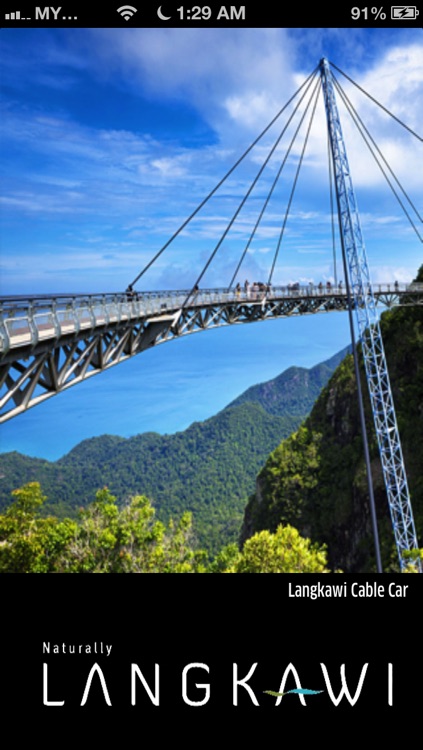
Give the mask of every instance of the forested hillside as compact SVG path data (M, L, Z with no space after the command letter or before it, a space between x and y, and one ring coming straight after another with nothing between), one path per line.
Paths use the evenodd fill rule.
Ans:
M299 430L283 442L273 451L257 479L256 491L247 505L241 537L242 541L263 528L274 531L279 523L289 523L314 541L328 544L330 568L341 567L345 572L369 571L374 556L365 468L360 430L357 394L354 372L353 358L350 354L340 365L319 397L311 413ZM402 444L418 538L421 544L423 532L423 307L400 307L383 314L381 325ZM366 402L366 414L372 461L372 470L384 569L396 560L391 523L367 392L367 386L362 367L362 384ZM423 266L416 281L423 281Z
M350 350L349 346L335 354L332 358L309 369L294 367L289 368L275 379L253 386L247 390L230 404L228 408L249 402L259 403L269 414L283 416L288 415L301 418L308 414L313 404L335 369Z
M246 502L254 487L256 476L271 451L298 426L310 410L318 394L332 373L344 351L324 363L310 369L292 367L277 378L249 390L217 415L202 423L195 423L183 432L170 435L144 433L128 439L107 435L82 442L60 460L53 463L12 453L0 455L1 490L0 508L11 504L11 491L29 482L39 482L47 499L44 510L60 517L75 515L76 511L94 500L97 490L105 486L122 502L134 495L145 494L154 504L158 518L166 522L171 516L179 517L186 511L192 512L195 535L200 546L215 553L225 544L238 539Z

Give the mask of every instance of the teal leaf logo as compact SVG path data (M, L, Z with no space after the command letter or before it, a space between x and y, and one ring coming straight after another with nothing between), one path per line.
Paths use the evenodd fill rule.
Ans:
M283 693L268 690L263 692L274 697L284 697L285 695L292 694L313 695L318 694L324 692L321 690L315 690L300 688L296 688Z

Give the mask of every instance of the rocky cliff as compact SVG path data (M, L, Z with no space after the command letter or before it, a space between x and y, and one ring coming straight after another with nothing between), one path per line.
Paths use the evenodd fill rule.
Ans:
M260 529L275 530L279 523L289 523L314 541L327 543L331 569L340 568L346 572L370 571L374 564L374 554L365 466L360 427L357 393L352 355L348 355L339 366L318 399L310 415L297 432L281 443L271 455L257 479L255 494L250 499L246 509L241 534L241 543ZM402 307L385 313L382 317L381 325L401 439L418 538L421 547L423 534L423 307ZM374 490L384 570L393 569L397 560L393 535L364 373L361 367L362 388L365 398L367 433L369 437ZM423 265L416 280L423 281Z

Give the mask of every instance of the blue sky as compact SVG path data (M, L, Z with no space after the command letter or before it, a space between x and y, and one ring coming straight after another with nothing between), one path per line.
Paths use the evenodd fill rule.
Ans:
M401 29L169 29L1 30L2 106L2 235L0 289L2 294L123 290L232 165L325 55L418 133L423 119L423 31ZM205 334L142 356L145 361L128 363L32 410L3 428L2 450L22 449L39 456L47 439L41 431L57 418L75 421L72 440L103 432L127 434L153 429L170 432L211 415L252 383L271 378L291 364L313 365L348 343L348 328L343 315L316 320L284 321ZM411 280L422 261L421 244L346 116L343 125L373 281ZM319 105L286 232L286 238L274 282L333 280L324 112ZM171 246L143 280L140 289L178 288L192 285L238 202L258 170L266 145L254 151L208 208ZM342 81L375 140L417 206L422 207L421 144L359 93ZM284 209L282 193L275 201L240 274L243 278L266 279ZM241 217L234 234L203 282L207 286L227 284L239 249L252 227L254 202ZM142 383L132 421L119 408L119 387L129 375ZM152 399L147 386L160 370L161 392ZM82 420L84 393L95 413ZM105 416L104 391L117 407ZM209 358L206 377L199 365ZM166 402L167 393L177 393L177 400ZM164 370L172 362L167 381Z

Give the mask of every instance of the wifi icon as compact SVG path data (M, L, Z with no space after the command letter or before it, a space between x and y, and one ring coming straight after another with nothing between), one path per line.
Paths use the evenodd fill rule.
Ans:
M127 22L137 11L138 10L134 7L129 5L124 5L117 9L117 11Z

